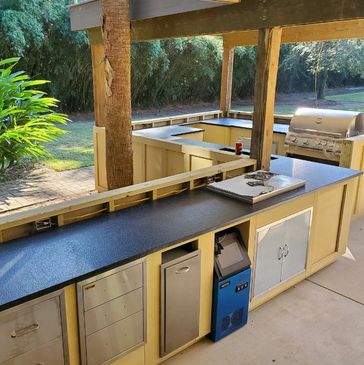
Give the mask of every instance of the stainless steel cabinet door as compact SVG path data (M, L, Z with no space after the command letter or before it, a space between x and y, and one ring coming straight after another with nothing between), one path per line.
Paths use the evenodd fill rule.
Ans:
M285 223L286 232L284 245L283 256L282 273L281 280L284 281L297 274L304 271L306 266L307 249L309 237L310 223L311 211L306 211L298 215L287 220Z
M177 263L165 268L163 273L164 279L162 291L162 314L164 321L162 319L162 333L161 356L169 353L190 341L198 337L199 333L200 290L200 253L186 260Z
M257 248L255 260L255 268L253 296L256 296L276 285L281 281L281 274L284 242L285 238L285 223L283 222L257 231Z

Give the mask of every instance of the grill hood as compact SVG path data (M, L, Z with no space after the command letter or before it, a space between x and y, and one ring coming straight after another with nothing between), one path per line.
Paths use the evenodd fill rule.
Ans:
M334 110L307 108L299 108L296 112L291 121L289 129L289 132L300 134L313 134L319 137L319 135L334 138L339 138L341 139L351 137L362 134L364 134L364 113L358 112Z

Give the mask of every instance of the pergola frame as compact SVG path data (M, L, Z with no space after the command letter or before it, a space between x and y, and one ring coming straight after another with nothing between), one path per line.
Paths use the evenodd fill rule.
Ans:
M227 6L169 15L148 19L131 19L131 41L135 42L201 35L223 35L224 53L222 72L221 95L220 105L223 112L227 113L231 106L231 96L234 52L234 48L240 46L256 45L258 58L255 88L251 157L257 160L258 168L269 169L274 118L274 106L280 43L305 42L357 38L364 38L364 4L362 0L351 0L350 2L343 0L255 0ZM74 30L85 29L89 31L92 52L95 102L96 125L108 127L104 115L105 75L103 61L103 46L100 28L102 16L96 14L100 9L101 0L94 0L89 3L94 9L88 8L88 3L71 8L71 21ZM82 17L82 11L88 14L88 18Z

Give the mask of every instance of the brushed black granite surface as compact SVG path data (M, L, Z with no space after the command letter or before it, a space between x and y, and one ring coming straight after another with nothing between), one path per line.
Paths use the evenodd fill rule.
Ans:
M208 124L220 126L233 127L248 129L252 129L252 120L243 119L227 118L215 118L211 119L207 119L196 123L204 124ZM287 134L288 132L289 126L284 124L279 124L275 123L273 126L273 133Z
M337 182L359 175L357 171L295 159L280 157L272 162L271 170L278 173L306 179L306 186L253 205L204 189L186 192L178 195L153 202L149 202L123 210L16 240L0 245L0 311L73 283L174 244L197 236L283 203L293 198Z
M172 126L167 126L137 130L133 132L134 135L138 135L146 137L162 139L172 139L177 136L185 134L203 132L203 129L181 125L176 125Z

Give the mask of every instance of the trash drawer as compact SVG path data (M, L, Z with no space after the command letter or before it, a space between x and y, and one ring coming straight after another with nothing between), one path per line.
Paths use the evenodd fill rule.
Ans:
M162 357L198 337L199 333L200 297L200 274L201 270L200 257L200 251L196 250L161 265L161 334L160 353Z
M103 277L87 284L82 287L83 295L83 307L84 311L88 310L134 290L141 287L143 282L143 272L142 263L137 264L132 266L115 272L115 270L111 271L108 276L108 273L102 274Z
M144 331L143 320L144 316L143 311L141 311L128 317L109 326L86 337L87 357L87 365L100 365L114 358L138 345L142 344L144 341Z
M57 296L35 304L29 304L29 306L23 306L18 310L11 309L0 314L0 363L4 362L14 357L34 349L43 344L62 336L62 327L60 311L60 304L59 297Z
M59 338L44 345L40 346L36 349L25 353L1 364L2 365L65 365L62 339L63 338Z

